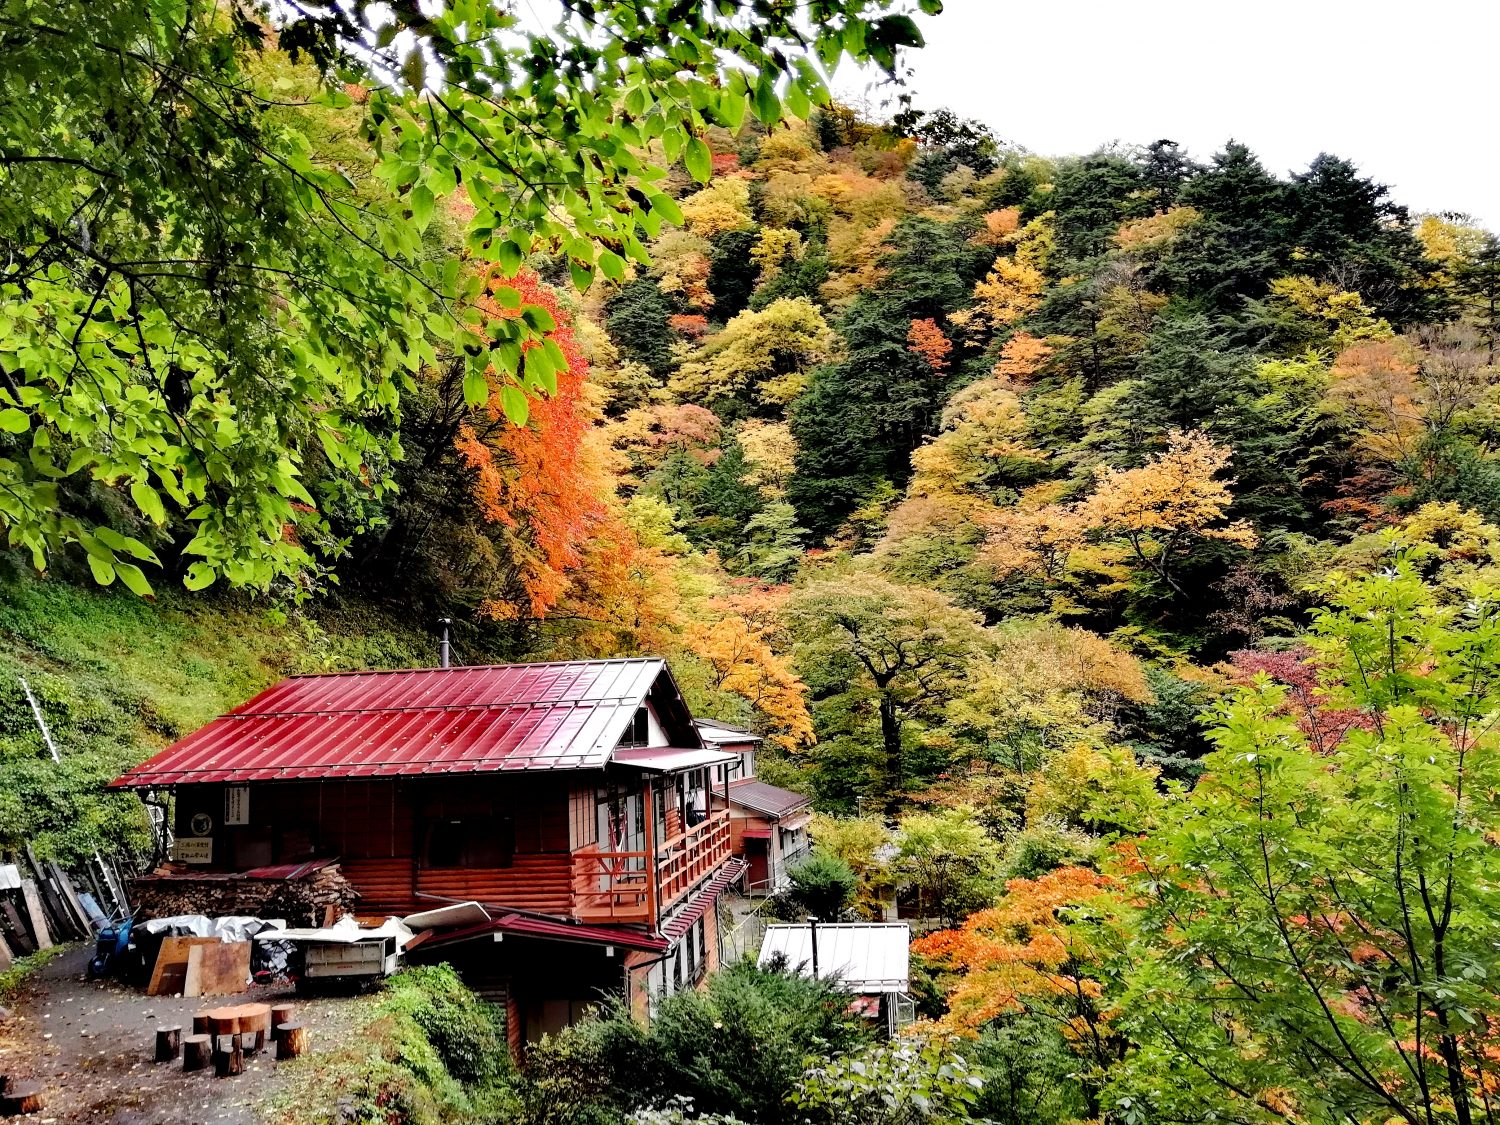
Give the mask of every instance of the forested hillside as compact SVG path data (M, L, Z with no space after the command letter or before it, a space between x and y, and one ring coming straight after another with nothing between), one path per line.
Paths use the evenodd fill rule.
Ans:
M1233 140L1201 161L1164 139L1068 157L1023 152L964 114L1004 115L985 105L880 117L771 83L734 89L755 114L710 112L667 142L642 84L624 93L617 179L566 223L526 212L536 238L520 246L499 198L363 83L321 96L316 44L260 48L246 67L262 140L343 202L306 229L290 218L311 196L291 190L233 253L289 223L305 238L270 275L322 270L328 288L284 282L238 333L245 293L180 310L132 260L112 283L0 275L0 638L0 843L68 858L144 842L139 808L98 788L122 768L289 671L433 663L437 620L451 617L461 662L663 654L698 714L748 725L766 737L761 774L815 798L818 839L855 913L895 888L935 932L919 941L926 1026L985 1077L981 1095L950 1090L953 1121L1208 1121L1227 1097L1232 1121L1496 1121L1499 1091L1493 683L1500 666L1500 241L1459 214L1415 214L1337 155L1285 173ZM330 229L368 212L399 216L394 268L371 293L367 268L323 249ZM838 1120L833 1083L906 1082L943 1064L897 1053L865 1072L812 1071L811 1120ZM77 185L23 177L88 174L79 158L4 173L59 209L41 226L71 247ZM18 684L35 685L65 747L61 766L46 761ZM615 1048L599 1030L550 1048L586 1074ZM226 369L255 372L250 411L217 381ZM147 201L132 235L188 222ZM221 202L238 190L229 162L200 170ZM454 328L437 311L434 282L467 296ZM596 1091L605 1121L641 1106ZM706 1005L747 1003L733 978ZM670 172L636 179L638 149ZM648 232L633 246L606 211Z

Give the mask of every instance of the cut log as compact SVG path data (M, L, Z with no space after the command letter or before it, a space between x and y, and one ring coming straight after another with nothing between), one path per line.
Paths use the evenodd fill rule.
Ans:
M299 1022L293 1021L278 1025L276 1029L277 1049L277 1060L296 1058L306 1051L308 1043L308 1030Z
M205 1010L195 1013L192 1018L192 1034L197 1035L210 1035L212 1031L211 1024L211 1013Z
M213 1039L210 1035L201 1033L184 1036L182 1040L182 1059L184 1071L194 1071L205 1069L211 1061Z
M259 1030L241 1032L242 1053L248 1057L257 1054L263 1045L263 1034Z
M182 1033L181 1025L157 1028L155 1036L155 1062L160 1063L171 1061L178 1057L181 1045Z
M269 1019L273 1039L279 1038L274 1030L281 1024L295 1021L295 1004L278 1004L270 1006Z
M242 1031L258 1030L264 1033L263 1038L269 1037L271 1031L273 1015L271 1005L264 1003L249 1003L238 1006Z
M32 1080L12 1080L8 1085L6 1092L0 1095L0 1116L31 1114L39 1111L45 1107L44 1089L40 1081Z
M223 1078L242 1074L244 1069L244 1058L239 1033L217 1035L215 1041L215 1072L217 1077Z
M22 879L21 884L22 898L28 914L31 932L38 950L49 948L53 945L39 893L35 882L30 879Z

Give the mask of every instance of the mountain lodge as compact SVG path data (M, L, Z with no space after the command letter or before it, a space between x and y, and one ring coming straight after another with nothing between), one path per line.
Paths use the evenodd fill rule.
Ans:
M643 1013L661 996L694 984L718 962L716 899L746 868L731 852L731 788L755 737L720 724L696 724L663 660L635 658L296 676L284 680L112 782L173 801L174 857L201 879L334 858L359 897L360 915L405 914L473 900L491 912L489 922L435 935L410 955L451 961L475 989L506 1004L512 1047L572 1022L605 991L623 995Z

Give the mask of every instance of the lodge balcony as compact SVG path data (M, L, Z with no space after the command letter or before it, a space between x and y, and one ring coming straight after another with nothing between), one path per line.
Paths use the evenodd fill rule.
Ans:
M654 849L635 851L603 851L592 845L573 852L572 862L574 914L582 922L641 923L654 928L663 916L732 857L729 811L716 807L702 822L665 838Z

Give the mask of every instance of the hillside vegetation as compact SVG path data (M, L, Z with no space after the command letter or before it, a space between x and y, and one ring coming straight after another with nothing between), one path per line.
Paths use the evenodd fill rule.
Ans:
M529 1076L467 1063L434 1039L433 1003L487 1044L496 1029L446 978L403 984L327 1087L360 1082L360 1113L416 1120L764 1121L1239 1122L1493 1125L1500 1116L1500 761L1493 717L1500 712L1500 241L1459 214L1415 214L1337 155L1282 175L1236 141L1197 158L1166 139L1058 158L1022 151L960 111L903 111L886 121L829 100L778 6L756 6L738 31L689 4L569 4L620 34L526 39L494 61L458 15L399 17L458 82L457 105L437 97L422 50L362 68L336 52L338 14L298 16L279 44L196 6L171 67L131 55L124 85L189 89L201 109L232 88L213 165L117 198L116 130L191 171L180 132L114 98L115 72L52 35L24 40L26 72L76 74L55 99L80 121L61 157L16 159L53 136L31 116L0 127L0 174L27 188L39 219L1 203L0 325L0 763L0 848L67 858L146 845L140 807L100 788L121 769L290 671L431 664L437 619L452 617L461 662L663 654L697 714L747 724L765 737L760 774L814 797L818 848L782 907L829 918L869 916L893 896L917 918L918 1029L900 1045L869 1045L822 990L741 965L646 1029L610 1011L542 1047ZM909 17L852 1L810 33L824 63L846 54L887 66L918 37ZM162 230L181 272L154 289L139 269ZM64 754L46 757L18 684L35 687ZM115 208L77 242L76 201L109 197ZM248 175L258 200L207 221L202 204L240 196ZM108 4L112 33L156 16ZM645 48L646 28L670 28L672 53ZM783 1021L796 1048L763 1041Z

